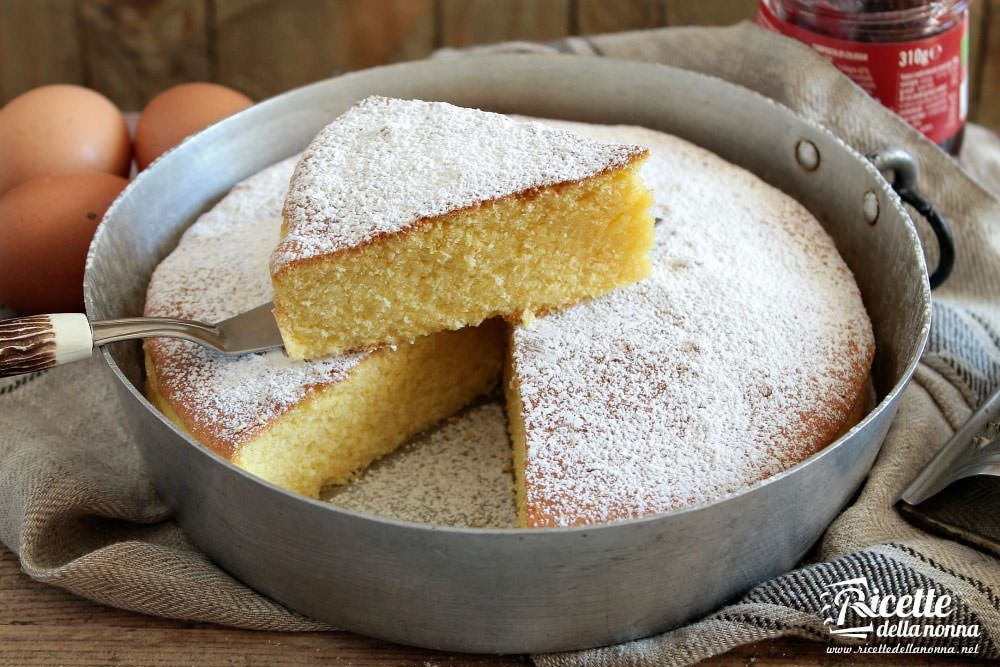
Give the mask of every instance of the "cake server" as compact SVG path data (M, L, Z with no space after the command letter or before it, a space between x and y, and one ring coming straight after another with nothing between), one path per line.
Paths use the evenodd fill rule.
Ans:
M923 528L1000 555L1000 474L1000 388L997 388L945 444L898 499L897 507L902 515Z
M916 479L902 493L899 500L912 506L920 504L958 480L977 475L1000 476L1000 440L994 425L1000 418L1000 389L994 391L944 445Z
M143 317L91 321L83 313L65 313L28 316L0 321L0 378L39 371L59 365L89 358L96 347L119 341L148 338L177 338L200 344L227 355L237 355L264 351L284 347L273 314L273 304L268 303L215 324L171 318Z

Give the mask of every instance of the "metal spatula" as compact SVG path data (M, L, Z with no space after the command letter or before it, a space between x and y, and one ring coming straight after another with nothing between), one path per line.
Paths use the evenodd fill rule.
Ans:
M0 321L0 378L39 371L59 365L89 358L96 347L115 342L135 339L161 337L183 339L203 345L227 355L236 355L281 348L283 343L273 315L273 304L268 303L215 324L169 318L141 317L90 322L85 314L69 313L29 316Z
M897 507L904 516L924 528L1000 555L1000 412L1000 389L996 389L954 434L898 499Z
M987 475L1000 477L1000 439L990 426L1000 419L1000 388L991 394L945 444L920 474L900 496L901 500L913 506L923 502L957 480L977 475Z

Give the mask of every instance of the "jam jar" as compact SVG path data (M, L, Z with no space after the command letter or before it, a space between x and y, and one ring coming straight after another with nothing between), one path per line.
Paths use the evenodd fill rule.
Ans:
M956 155L960 149L967 112L968 88L968 0L761 0L756 22L765 28L797 39L809 45L874 97L948 152Z

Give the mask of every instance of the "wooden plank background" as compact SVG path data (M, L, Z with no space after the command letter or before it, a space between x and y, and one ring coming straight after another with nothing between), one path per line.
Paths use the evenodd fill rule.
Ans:
M33 86L56 82L78 83L96 88L125 109L140 109L157 92L173 84L193 80L210 80L233 86L258 99L328 76L374 65L422 57L443 46L465 46L513 39L546 40L572 35L674 25L723 25L754 17L756 0L0 0L0 104ZM1000 0L973 0L971 22L971 119L1000 130Z

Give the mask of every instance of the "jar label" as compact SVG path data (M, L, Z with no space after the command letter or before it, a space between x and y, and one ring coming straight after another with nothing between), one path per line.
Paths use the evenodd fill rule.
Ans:
M895 112L932 141L939 144L955 135L964 124L967 114L968 84L968 60L967 15L956 25L932 37L911 41L880 43L843 40L816 33L783 20L770 10L766 2L760 2L756 23L762 27L806 43L884 105Z

